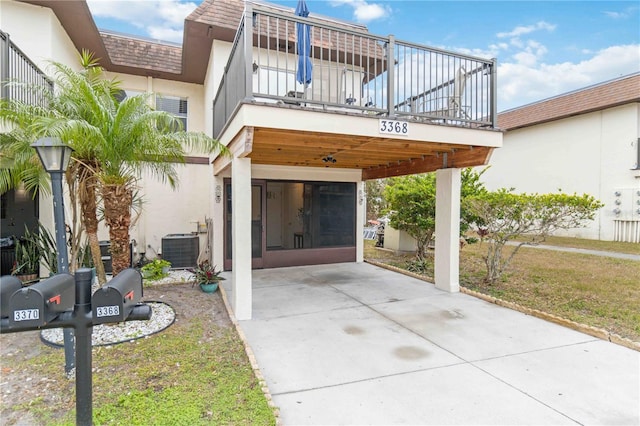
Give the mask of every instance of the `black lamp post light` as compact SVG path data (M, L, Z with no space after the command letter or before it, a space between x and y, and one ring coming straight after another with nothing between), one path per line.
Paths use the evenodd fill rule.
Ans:
M60 138L54 137L45 137L38 140L31 145L36 151L45 170L49 173L51 177L54 211L54 218L56 245L58 253L57 260L57 273L69 273L66 239L64 211L64 201L62 185L62 177L68 167L73 149L62 142ZM74 343L73 330L70 328L63 328L65 359L65 371L68 375L75 367L74 350Z
M54 210L54 215L56 242L58 250L58 257L57 261L58 273L68 273L68 256L66 248L66 239L64 217L64 201L62 187L62 177L68 167L73 149L64 143L58 137L46 137L37 140L32 146L36 151L44 168L51 176Z

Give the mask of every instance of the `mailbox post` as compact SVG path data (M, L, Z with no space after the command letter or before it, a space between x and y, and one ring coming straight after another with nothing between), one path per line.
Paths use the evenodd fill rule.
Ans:
M92 426L92 333L94 324L151 319L151 306L139 303L142 293L142 278L139 272L133 269L123 271L92 297L91 292L91 269L83 268L76 271L75 277L69 274L60 274L39 283L23 289L15 277L0 277L0 296L2 300L0 307L0 333L7 333L63 327L75 329L76 392L76 424L80 426ZM75 294L72 288L75 280ZM95 311L100 311L102 315L97 315Z

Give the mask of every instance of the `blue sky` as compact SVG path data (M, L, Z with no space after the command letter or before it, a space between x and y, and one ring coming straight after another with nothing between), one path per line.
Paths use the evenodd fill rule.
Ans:
M640 71L640 3L636 1L445 1L307 0L311 16L317 14L365 24L372 33L380 35L394 34L396 38L487 58L498 58L498 109L502 111L622 76ZM157 0L87 0L98 28L181 43L184 18L199 5L201 1ZM298 0L274 0L270 2L294 8Z

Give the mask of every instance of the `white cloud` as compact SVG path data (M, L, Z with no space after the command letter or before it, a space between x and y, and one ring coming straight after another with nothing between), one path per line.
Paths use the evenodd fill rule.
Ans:
M393 11L388 5L377 3L370 3L365 0L332 0L331 3L334 7L346 5L352 7L354 20L361 23L367 23L375 20L389 17Z
M626 15L625 13L609 11L605 11L604 14L609 17L615 19L622 19L626 17Z
M156 27L152 26L147 28L150 37L154 39L178 42L183 42L183 29L177 30L164 27Z
M608 80L640 71L640 45L629 45L613 46L596 52L592 57L577 63L567 62L552 64L543 63L533 66L527 62L526 53L518 54L515 62L509 62L499 63L498 72L498 102L500 111L520 106Z
M521 51L523 52L516 53L513 57L518 65L521 65L529 67L535 66L537 61L537 57L532 53L529 51Z
M541 30L545 30L550 32L555 31L556 25L550 24L544 21L540 21L535 24L527 26L519 26L515 28L509 32L502 32L495 35L499 38L517 37L537 31Z
M144 30L149 37L168 41L181 42L184 20L198 5L194 2L181 2L177 0L87 0L91 13L96 17L115 19Z
M637 14L639 7L637 6L628 7L622 11L605 11L602 13L606 16L615 20L625 19L630 18Z

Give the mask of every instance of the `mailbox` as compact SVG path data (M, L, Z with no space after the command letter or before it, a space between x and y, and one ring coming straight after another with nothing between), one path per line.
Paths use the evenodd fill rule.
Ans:
M65 311L73 309L75 301L75 295L74 276L67 274L59 274L33 285L21 289L13 293L9 300L9 325L16 327L40 327L52 321L60 314Z
M22 283L19 279L14 276L7 275L0 277L0 318L8 318L10 313L10 306L9 304L10 298L14 293L22 288Z
M143 295L142 278L141 274L135 269L130 268L122 271L106 285L96 291L91 298L93 322L94 325L106 323L121 322L126 320Z

